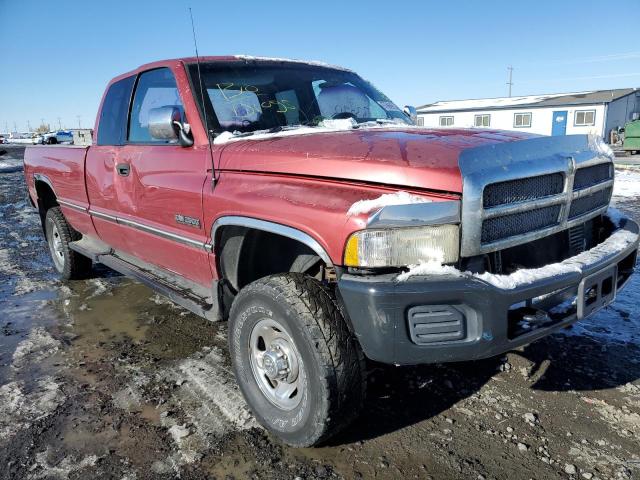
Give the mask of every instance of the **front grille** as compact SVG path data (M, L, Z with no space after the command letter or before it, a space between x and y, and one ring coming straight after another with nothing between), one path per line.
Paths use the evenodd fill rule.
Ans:
M539 137L514 142L471 148L460 153L458 163L463 181L463 195L461 209L461 232L460 253L463 258L474 257L529 243L538 239L563 231L592 219L605 212L610 198L614 172L612 158L595 148L585 134L559 137ZM575 238L574 249L578 249L579 238Z
M585 224L579 224L575 226L568 229L570 251L572 257L584 251L586 246L585 228Z
M510 237L540 230L557 225L559 221L561 209L561 205L552 205L547 207L539 208L487 219L482 223L481 241L483 244L490 243Z
M592 194L578 199L574 199L571 205L569 215L569 219L573 219L580 216L599 209L608 205L611 197L612 189L608 188L603 190L600 190Z
M582 168L577 170L575 175L573 189L575 190L579 190L599 184L612 179L613 177L613 167L611 163L604 163Z
M564 185L564 176L561 172L544 175L495 183L486 186L483 193L483 206L486 208L502 205L534 200L545 197L562 193Z

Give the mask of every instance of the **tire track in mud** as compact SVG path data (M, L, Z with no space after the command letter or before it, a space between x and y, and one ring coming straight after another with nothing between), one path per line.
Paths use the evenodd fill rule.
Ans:
M189 359L181 362L178 368L179 373L183 375L186 381L186 389L190 390L191 394L201 399L203 406L210 404L215 405L229 425L237 429L246 429L256 427L258 424L250 413L243 397L236 384L233 374L223 358L219 353L213 351L201 359Z

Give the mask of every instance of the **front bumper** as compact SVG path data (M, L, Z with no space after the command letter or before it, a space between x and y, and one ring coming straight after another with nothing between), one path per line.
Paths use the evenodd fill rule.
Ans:
M518 284L512 288L499 287L471 275L442 274L412 277L400 283L395 274L370 276L342 275L338 283L338 290L355 334L368 358L384 363L403 364L417 364L464 361L491 357L532 342L576 321L607 301L606 295L596 294L591 307L585 309L585 290L594 282L600 282L600 288L605 292L608 272L613 294L625 285L633 271L637 255L639 226L634 222L623 217L616 232L626 232L626 242L612 245L606 252L591 256L582 254L575 270L559 274L537 275L532 282ZM423 320L428 324L419 324Z

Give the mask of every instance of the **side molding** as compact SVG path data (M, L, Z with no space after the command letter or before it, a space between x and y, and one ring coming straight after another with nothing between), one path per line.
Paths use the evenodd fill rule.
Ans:
M304 244L316 253L329 266L333 266L331 259L322 246L311 236L297 229L273 222L261 220L249 217L237 216L225 216L217 219L212 227L211 238L215 249L216 236L219 228L226 226L238 226L251 228L276 234L296 240Z

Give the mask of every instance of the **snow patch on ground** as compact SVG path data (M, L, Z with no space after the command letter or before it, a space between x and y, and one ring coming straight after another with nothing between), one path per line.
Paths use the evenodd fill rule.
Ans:
M38 479L68 479L70 475L86 468L95 466L98 461L99 457L95 455L90 455L78 460L72 457L66 457L53 465L48 460L50 452L48 447L46 451L37 453L35 459L35 463L31 468L34 473L31 473L28 478L35 480ZM83 478L81 475L77 474L77 478Z
M112 290L113 286L107 279L101 278L94 278L87 281L88 285L94 289L85 299L88 300L106 294L112 294Z
M626 170L617 169L616 172L613 193L613 197L640 197L640 171Z
M50 415L64 402L65 397L60 388L60 384L55 381L53 377L47 376L35 380L35 384L27 386L21 381L16 381L0 386L0 445L8 440L19 431L28 427L33 423Z
M15 369L20 369L29 364L36 364L57 352L61 345L60 342L49 335L43 327L36 327L29 332L27 338L18 344L14 352L12 366Z
M8 277L8 281L13 284L14 289L13 294L16 295L23 295L32 292L36 290L45 288L46 282L36 280L31 276L20 269L19 265L12 260L11 255L12 252L8 249L0 249L0 278L4 276Z
M189 429L184 425L174 425L168 429L168 432L176 443L181 443L182 439L186 437L191 433Z
M250 413L242 396L235 382L234 376L223 357L215 351L210 351L203 359L193 358L187 359L180 364L178 369L186 383L184 385L194 389L211 405L215 405L220 411L226 420L236 428L244 429L256 426L255 421Z
M135 384L130 384L112 395L112 399L113 403L116 407L128 412L132 412L139 411L142 406L142 395L141 393Z
M377 198L369 200L361 200L354 203L349 209L347 213L350 216L368 213L386 206L395 205L402 205L420 203L428 203L432 200L419 196L410 194L404 191L397 191L399 192L388 194L384 194Z
M159 382L175 384L171 398L167 404L168 409L160 414L160 422L176 446L176 451L170 454L165 460L155 462L151 469L158 474L172 472L179 473L181 466L197 462L211 446L211 439L219 438L228 432L259 427L249 410L238 388L228 362L217 348L206 347L202 350L158 375ZM184 412L187 422L184 417L177 418L170 412L175 409Z
M10 257L8 249L0 249L0 273L7 275L16 275L20 273L16 265L12 261Z
M636 434L640 433L640 414L627 410L626 411L601 399L586 397L586 396L581 399L594 407L602 417L620 433L623 429L627 431L626 436L631 436L630 431Z
M2 158L0 161L0 173L10 173L19 171L23 169L23 163L21 159L7 158Z

